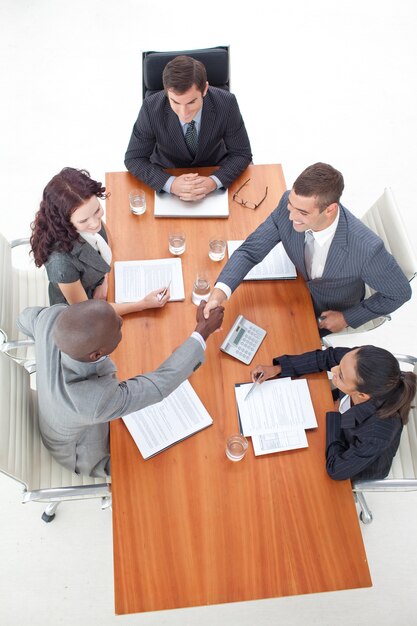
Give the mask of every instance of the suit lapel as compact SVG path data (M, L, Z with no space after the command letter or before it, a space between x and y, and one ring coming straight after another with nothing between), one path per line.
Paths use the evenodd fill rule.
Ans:
M307 274L305 263L304 251L304 247L305 237L304 233L299 233L295 231L291 224L292 232L291 234L293 239L292 244L292 249L294 257L293 260L294 265L301 271L303 276L306 281L310 280Z
M343 275L342 268L345 263L348 251L347 232L347 222L343 207L339 204L339 220L334 237L329 250L322 277L323 279Z
M109 271L110 267L104 260L101 256L89 243L85 242L76 242L71 252L74 255L78 257L80 261L86 265L91 267L101 272L106 273Z
M209 90L203 100L200 133L199 133L197 153L195 159L196 160L200 160L200 155L204 154L205 148L210 139L215 124L216 114Z

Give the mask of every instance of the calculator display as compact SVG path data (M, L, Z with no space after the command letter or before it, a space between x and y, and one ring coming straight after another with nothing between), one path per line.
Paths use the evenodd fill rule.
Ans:
M241 338L245 332L245 329L240 327L237 327L236 332L237 330L237 335L234 340L233 342L236 346L238 344Z

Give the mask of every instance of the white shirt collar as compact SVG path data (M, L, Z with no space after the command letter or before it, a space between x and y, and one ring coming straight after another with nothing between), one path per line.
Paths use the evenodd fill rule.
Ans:
M340 209L338 209L337 215L334 221L331 225L324 229L319 231L313 231L310 229L307 230L312 233L315 241L319 246L323 246L330 238L334 236L336 230L338 225L340 214Z
M202 107L194 117L193 120L195 121L195 125L198 133L200 129L202 112ZM186 131L190 122L186 123L184 123L180 120L181 125L184 133L184 135Z

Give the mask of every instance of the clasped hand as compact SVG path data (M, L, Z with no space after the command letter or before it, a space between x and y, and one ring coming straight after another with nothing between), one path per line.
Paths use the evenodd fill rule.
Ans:
M224 306L217 306L211 310L207 319L204 316L204 309L206 304L206 300L202 300L197 310L196 315L197 327L196 325L195 331L197 332L206 340L208 336L217 330L221 329L221 325L223 320L224 314Z
M171 186L171 193L178 196L182 201L197 201L202 199L217 188L215 181L211 177L201 176L197 173L188 173L176 177Z

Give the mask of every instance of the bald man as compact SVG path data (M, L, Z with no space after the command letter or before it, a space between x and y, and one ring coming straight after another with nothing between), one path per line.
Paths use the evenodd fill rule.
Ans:
M39 425L44 444L58 462L75 473L96 476L110 475L109 422L115 419L160 401L167 396L199 367L204 360L205 339L220 326L223 318L223 306L215 309L207 321L203 315L204 304L197 311L197 324L194 332L157 370L120 382L117 378L115 365L108 356L118 345L122 337L122 319L107 302L99 300L88 300L71 306L60 304L46 308L36 307L28 308L20 315L16 323L21 331L35 340L39 415Z

